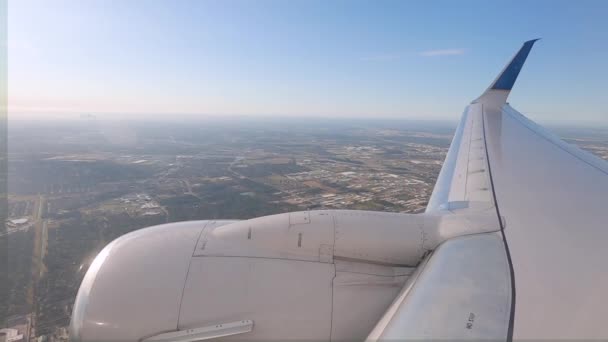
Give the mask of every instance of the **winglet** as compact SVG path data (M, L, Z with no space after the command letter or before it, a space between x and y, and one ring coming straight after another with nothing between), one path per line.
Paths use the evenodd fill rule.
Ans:
M490 86L474 103L487 98L492 100L492 102L499 101L501 106L506 100L526 60L528 55L534 44L534 43L541 38L530 40L525 42L521 48Z

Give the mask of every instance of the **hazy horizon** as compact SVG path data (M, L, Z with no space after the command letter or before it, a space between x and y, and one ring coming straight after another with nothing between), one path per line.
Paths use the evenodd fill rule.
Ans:
M84 113L57 114L37 113L28 113L24 115L8 114L8 123L15 122L77 122L86 123L91 121L102 122L153 122L175 124L192 122L196 123L231 122L276 122L280 121L289 122L309 121L314 122L328 121L333 122L376 122L380 124L389 122L412 123L425 123L447 125L451 126L455 129L461 117L460 112L452 117L428 118L412 116L406 117L378 116L339 116L329 117L317 114L288 116L284 117L276 115L260 114L241 115L237 114L228 116L199 114L163 113L135 113L136 115L124 115L119 113ZM574 117L562 119L541 119L536 122L550 129L561 128L608 129L608 121L581 120Z

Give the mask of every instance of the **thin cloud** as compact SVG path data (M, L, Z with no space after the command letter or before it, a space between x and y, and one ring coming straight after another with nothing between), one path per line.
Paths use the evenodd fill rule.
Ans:
M365 57L361 58L361 60L365 61L382 62L389 61L393 61L401 58L401 55L392 53L387 53L383 54L378 54Z
M421 52L420 55L425 57L446 56L463 55L466 51L466 49L462 48L457 48L455 49L447 49L429 50Z

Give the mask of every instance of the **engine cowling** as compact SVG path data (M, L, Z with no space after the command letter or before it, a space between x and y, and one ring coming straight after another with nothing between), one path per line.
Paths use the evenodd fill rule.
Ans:
M353 211L307 211L275 215L242 221L195 221L162 225L132 232L110 243L96 258L87 272L77 296L70 329L72 341L174 340L178 337L193 340L228 336L232 339L261 340L363 340L382 316L422 258L445 238L445 226L450 224L439 216Z

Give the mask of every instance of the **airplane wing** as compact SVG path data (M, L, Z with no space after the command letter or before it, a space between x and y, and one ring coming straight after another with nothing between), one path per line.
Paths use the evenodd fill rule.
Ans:
M425 213L409 214L338 210L322 210L288 213L240 221L196 221L169 224L138 230L117 239L101 251L86 273L75 302L70 329L71 341L197 341L227 338L231 340L369 340L514 340L540 338L607 339L608 325L602 323L608 312L608 257L605 200L608 193L608 168L607 163L566 143L524 117L505 102L535 41L526 43L485 92L465 109Z
M511 284L511 298L508 339L599 339L608 337L608 326L602 322L608 314L608 297L605 292L608 287L608 250L604 244L608 239L608 213L605 206L608 195L608 163L572 145L565 143L556 136L525 117L505 102L519 72L535 40L526 43L487 91L466 109L426 212L432 212L457 201L481 201L494 207L501 226L501 232L508 259Z
M486 139L494 193L498 210L507 220L503 230L511 256L514 278L514 338L574 338L595 339L608 337L608 326L602 322L608 313L608 297L605 292L608 287L608 251L604 243L608 240L608 217L605 205L608 194L608 166L606 162L565 142L526 118L508 105L503 105L499 110L493 109L484 114Z
M526 118L506 104L500 112L485 112L485 129L494 195L498 212L505 218L503 232L511 257L511 266L514 277L514 339L548 338L573 338L596 339L608 337L608 328L602 317L608 316L608 297L605 292L608 287L608 251L605 244L608 239L608 216L605 205L608 198L608 167L606 162L563 141Z

